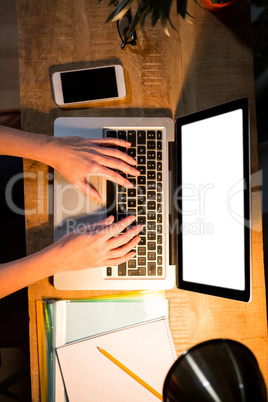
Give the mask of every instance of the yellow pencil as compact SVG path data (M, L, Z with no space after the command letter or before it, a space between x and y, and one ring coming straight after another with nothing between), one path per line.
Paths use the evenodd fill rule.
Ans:
M111 361L124 371L148 390L162 401L163 401L163 398L161 394L159 393L134 373L120 362L115 358L111 355L105 350L99 347L97 347L99 351Z

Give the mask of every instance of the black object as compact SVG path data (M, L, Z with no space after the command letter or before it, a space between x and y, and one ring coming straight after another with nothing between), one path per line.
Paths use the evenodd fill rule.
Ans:
M190 349L178 358L169 371L165 380L163 392L164 402L263 402L267 401L266 386L256 359L252 352L245 346L238 342L226 339L215 339L198 344Z

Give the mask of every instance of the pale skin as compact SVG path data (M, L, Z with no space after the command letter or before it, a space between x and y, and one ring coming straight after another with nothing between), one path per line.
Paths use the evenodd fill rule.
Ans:
M89 225L76 231L66 235L60 240L46 248L34 254L12 262L0 264L0 297L4 297L39 280L63 271L72 271L107 266L117 265L132 258L136 254L132 250L138 243L140 239L138 233L142 230L142 226L138 225L128 230L123 234L119 234L135 220L135 216L130 216L117 223L113 223L113 217L112 216L94 225ZM101 202L100 194L86 181L86 176L92 174L100 174L111 180L128 188L132 186L130 182L112 169L117 169L124 173L136 176L140 173L135 167L136 161L125 153L110 147L117 146L128 148L130 143L117 139L86 140L80 137L66 137L58 138L21 131L0 126L0 154L27 158L42 162L56 169L68 180L86 195Z

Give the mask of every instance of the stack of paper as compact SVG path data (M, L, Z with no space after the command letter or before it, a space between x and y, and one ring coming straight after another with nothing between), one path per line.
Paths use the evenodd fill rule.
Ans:
M128 293L107 296L103 298L99 298L86 300L58 301L37 301L37 317L38 337L39 359L41 402L62 402L67 401L62 375L56 356L56 348L93 336L100 335L113 331L149 321L168 317L168 302L164 297L164 292L126 292ZM171 365L174 359L168 361L167 367ZM103 358L99 351L100 358ZM96 402L99 399L92 399ZM165 367L164 371L168 371Z

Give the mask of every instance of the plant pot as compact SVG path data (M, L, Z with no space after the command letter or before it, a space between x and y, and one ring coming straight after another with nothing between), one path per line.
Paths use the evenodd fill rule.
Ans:
M212 3L212 1L210 0L201 0L203 6L207 9L211 11L218 11L233 4L236 0L232 0L225 3Z

